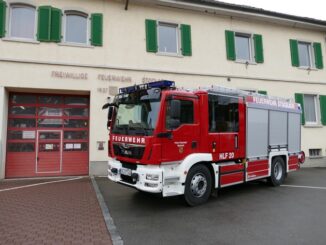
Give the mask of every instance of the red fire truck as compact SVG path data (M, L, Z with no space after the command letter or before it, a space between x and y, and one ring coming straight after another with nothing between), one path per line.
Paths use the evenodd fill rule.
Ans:
M260 179L267 179L274 187L282 184L288 173L299 169L304 160L304 154L301 150L301 106L290 100L233 89L222 88L215 86L193 90L177 89L173 81L158 81L119 89L119 94L115 97L113 102L104 105L103 109L108 108L108 126L110 130L109 145L108 179L145 192L160 193L165 197L180 195L184 195L185 201L192 206L198 205L207 201L213 190Z

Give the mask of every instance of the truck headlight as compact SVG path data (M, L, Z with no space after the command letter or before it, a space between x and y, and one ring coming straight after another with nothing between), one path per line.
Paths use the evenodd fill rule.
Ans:
M157 174L146 174L146 180L158 181L159 179L159 175Z

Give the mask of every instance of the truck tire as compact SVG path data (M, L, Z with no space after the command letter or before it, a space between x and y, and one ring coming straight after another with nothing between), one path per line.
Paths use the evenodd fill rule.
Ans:
M195 206L200 205L206 202L210 196L212 189L212 178L209 170L206 166L202 165L194 165L196 166L192 167L188 173L185 184L185 191L184 196L186 203L190 206Z
M272 162L271 171L271 176L268 178L268 182L273 186L277 186L281 185L284 181L286 174L285 168L285 164L283 158L279 157L275 157Z

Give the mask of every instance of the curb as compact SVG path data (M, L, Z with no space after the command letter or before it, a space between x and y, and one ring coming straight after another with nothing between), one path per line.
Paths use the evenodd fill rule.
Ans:
M111 238L113 245L123 245L124 243L118 231L116 225L115 227L113 219L111 216L109 210L107 206L96 182L93 176L92 175L91 179L96 195L98 201L101 208L102 212L106 225L108 231L111 236Z

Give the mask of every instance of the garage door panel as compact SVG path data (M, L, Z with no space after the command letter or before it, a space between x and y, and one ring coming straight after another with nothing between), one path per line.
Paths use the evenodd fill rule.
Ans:
M21 177L77 175L87 175L89 171L89 100L88 96L71 95L41 94L11 93L9 97L8 118L7 154L6 163L6 178ZM60 132L60 139L55 133L50 131L55 131ZM52 152L51 145L55 148L58 148L56 152Z

